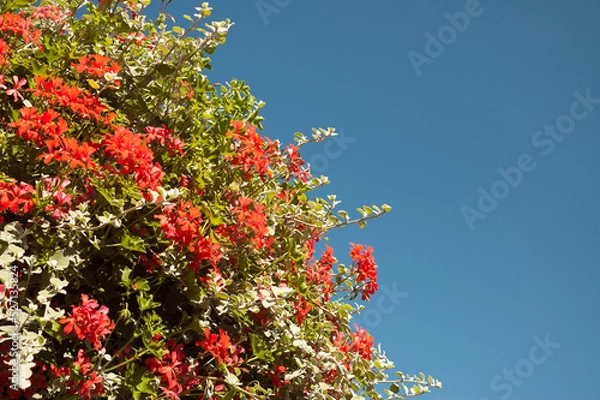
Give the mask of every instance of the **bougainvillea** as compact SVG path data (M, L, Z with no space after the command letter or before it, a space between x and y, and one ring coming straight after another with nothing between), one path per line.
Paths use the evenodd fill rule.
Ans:
M303 146L337 135L333 129L315 129L311 138L297 133L296 142L285 146L262 135L261 107L244 82L233 80L224 85L212 84L204 72L211 69L209 56L225 40L231 21L206 22L212 9L203 2L185 28L167 24L166 1L153 22L144 13L150 1L7 0L0 3L0 332L0 399L36 398L41 399L364 399L413 397L441 385L436 379L402 374L387 377L393 366L365 329L351 323L361 307L347 302L358 297L366 301L377 291L377 268L372 247L350 243L348 249L315 248L334 229L353 224L361 226L391 209L387 205L360 208L361 217L352 220L344 210L336 211L336 196L314 197L310 193L327 183L327 178L312 176L300 153ZM348 257L348 266L338 261Z

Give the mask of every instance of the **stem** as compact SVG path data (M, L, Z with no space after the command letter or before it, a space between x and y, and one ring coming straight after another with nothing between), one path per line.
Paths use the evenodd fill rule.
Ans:
M111 371L119 368L132 362L137 360L138 359L143 355L149 351L148 349L144 349L141 353L138 354L133 357L128 359L121 363L112 367L103 370L107 373Z

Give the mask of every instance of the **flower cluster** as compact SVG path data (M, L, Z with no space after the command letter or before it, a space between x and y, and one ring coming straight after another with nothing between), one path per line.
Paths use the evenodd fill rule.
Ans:
M177 398L184 388L179 381L188 373L189 367L187 363L184 359L183 348L183 344L177 344L172 340L166 344L167 350L161 359L154 357L146 359L145 362L151 372L159 376L162 384L161 389L166 394Z
M72 306L71 316L65 318L61 318L58 322L64 325L64 333L69 335L72 331L80 340L88 340L97 351L102 348L100 341L114 329L115 325L107 315L109 310L106 306L101 306L94 300L89 298L86 294L81 294L81 300L82 304L79 306Z
M218 334L211 333L209 329L205 327L204 332L204 340L196 342L196 344L215 358L219 364L224 363L230 365L238 365L243 362L243 358L240 356L244 351L243 347L231 343L228 333L220 329Z
M83 118L98 121L110 122L110 118L105 118L103 115L107 108L98 98L75 85L70 85L60 77L47 77L35 75L36 89L31 90L32 96L37 97L46 101L49 106L56 106L65 107L71 110L75 114Z
M33 21L20 15L7 12L0 14L0 32L13 35L22 38L27 43L34 43L38 44L42 32L34 27Z
M45 141L48 152L43 154L40 157L46 165L52 161L66 162L70 169L82 168L83 169L95 169L96 165L92 160L92 154L96 152L96 148L85 142L80 144L76 138L64 137L60 138L56 137Z
M161 181L164 175L160 164L154 161L154 154L150 148L145 144L143 135L135 133L124 127L116 126L113 133L107 133L100 144L103 148L105 153L119 166L115 168L112 164L106 167L109 172L124 175L128 175L133 174L135 180L138 185L140 190L151 189L156 191L161 185Z
M378 288L377 279L377 267L372 254L373 248L369 246L358 245L353 243L351 243L350 257L356 270L356 277L357 281L363 283L362 291L362 299L365 300L370 298L370 296L376 292Z
M0 212L9 211L13 213L20 213L27 214L34 208L34 201L32 197L34 190L32 186L23 182L17 183L11 179L8 181L0 181ZM0 222L4 221L0 214Z
M121 69L121 68L116 62L105 56L98 54L88 55L79 57L77 63L71 63L71 66L75 69L78 74L82 74L86 73L90 76L94 77L101 78L108 74L116 75Z
M294 176L300 179L304 182L308 181L310 177L310 169L307 167L301 167L307 163L300 157L299 151L299 147L291 144L286 147L286 151L288 158L288 170L290 175L287 177L288 181L290 176Z
M235 230L241 230L245 229L250 242L258 249L268 246L273 240L269 235L269 231L267 223L266 207L250 198L241 196L238 200L238 204L232 209L232 214L235 216L236 222L231 228Z
M46 198L51 198L54 202L47 206L45 210L52 213L54 219L57 220L65 216L70 209L71 211L73 204L73 197L65 192L65 189L70 185L71 181L67 179L62 180L57 177L53 178L46 178L44 183L45 189L42 194Z
M196 260L208 260L215 266L222 256L219 245L210 238L202 235L202 227L203 221L200 210L188 201L182 201L177 204L172 204L164 207L162 214L156 215L156 218L160 221L160 225L166 237L174 242L179 250L184 250L189 252L194 256Z
M235 155L226 157L231 164L238 167L243 171L246 178L250 177L253 170L260 176L264 178L272 175L270 168L277 153L276 143L264 138L256 132L256 128L241 121L235 121L233 124L234 130L225 134L234 140L235 144Z
M60 7L56 6L42 6L35 8L31 15L31 19L47 19L55 23L60 22L65 20L70 13L66 13L62 11Z
M325 302L329 301L330 295L334 289L334 285L332 281L332 265L337 263L337 259L333 256L333 248L327 245L318 262L308 268L307 274L309 279L316 284L323 287L323 296Z
M184 148L185 144L181 139L173 135L173 130L167 129L164 125L161 127L152 127L150 126L145 128L148 143L156 143L164 148L166 147L170 157L176 154L180 156L185 156Z
M93 366L89 357L85 356L84 349L79 349L77 355L76 359L73 363L73 369L68 368L58 369L55 371L59 376L64 375L70 376L72 372L77 371L81 378L71 377L68 381L69 393L73 395L77 394L82 399L91 400L92 395L100 395L104 393L103 380L96 370L93 370Z
M20 114L20 119L14 122L10 123L11 127L16 128L16 134L25 140L31 142L37 147L41 146L45 140L61 139L68 130L67 122L60 116L60 114L52 109L48 109L42 112L37 107L23 107L19 110Z
M366 360L371 360L373 351L373 344L374 340L372 336L368 334L364 328L355 327L355 331L348 334L343 333L336 329L332 336L332 343L343 355L343 366L350 372L351 368L352 355L354 354ZM337 376L337 371L332 371L327 375L331 378Z

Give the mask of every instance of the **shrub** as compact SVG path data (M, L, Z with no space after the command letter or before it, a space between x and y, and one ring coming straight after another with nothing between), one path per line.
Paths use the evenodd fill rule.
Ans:
M209 56L225 39L231 21L205 23L212 10L205 2L185 27L168 27L164 11L152 22L143 15L149 1L102 1L100 6L85 0L7 0L0 7L0 307L3 369L0 373L0 397L6 399L29 398L76 399L180 399L338 399L383 398L375 389L379 382L389 382L389 396L417 395L441 384L437 380L399 374L390 382L386 371L393 367L363 328L351 327L351 317L359 311L347 301L358 296L367 301L377 289L377 269L371 247L351 244L349 266L339 263L330 246L318 253L314 247L333 229L351 224L361 224L390 210L389 206L360 208L361 217L352 221L344 211L334 212L336 197L309 199L310 193L328 182L326 177L313 177L298 151L303 146L335 136L334 129L316 129L310 138L299 134L295 144L284 146L261 135L261 106L243 81L233 80L226 85L212 85L203 71L211 69ZM410 390L403 382L415 383Z

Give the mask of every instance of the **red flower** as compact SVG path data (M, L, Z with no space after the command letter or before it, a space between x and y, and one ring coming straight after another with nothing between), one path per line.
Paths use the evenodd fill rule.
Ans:
M150 148L144 143L145 135L137 134L124 127L116 126L114 129L114 134L106 134L101 144L104 148L106 153L121 167L112 171L115 173L125 175L133 173L133 176L141 190L147 189L156 190L161 185L164 174L159 163L153 163L154 154Z
M68 163L71 169L78 167L85 169L96 169L96 164L91 160L91 156L97 149L85 142L80 145L76 138L63 137L61 138L53 138L45 141L46 145L49 151L37 157L43 159L44 163L47 164L54 160Z
M114 158L117 163L122 167L120 173L127 174L138 169L142 166L147 166L152 164L154 156L153 152L145 145L143 136L135 133L124 127L116 126L113 134L106 134L101 144L104 147L107 154Z
M164 125L161 127L146 127L145 129L147 136L147 142L152 143L157 142L162 146L167 148L169 152L169 156L173 156L176 152L177 153L182 156L186 155L183 150L185 144L180 138L173 136L173 130L169 130Z
M297 177L304 182L307 182L310 178L310 172L308 167L304 168L300 168L306 163L301 157L298 151L299 149L296 145L291 144L286 147L286 151L288 158L288 162L287 167L291 177L292 176ZM287 178L289 181L289 176Z
M102 104L98 98L75 86L70 86L64 82L63 78L53 77L43 77L35 75L34 77L37 89L32 90L34 96L44 98L51 105L57 105L63 107L69 107L73 112L81 117L97 121L103 120L102 112L109 110L106 106ZM106 118L110 119L110 115Z
M365 328L359 328L355 325L356 332L352 334L352 339L351 350L359 354L363 359L371 360L371 358L374 340L372 336L366 332Z
M311 308L310 304L304 299L300 297L296 300L295 304L296 314L296 319L298 323L299 324L303 324L302 323L305 319L308 313L310 312Z
M190 251L199 260L210 260L215 267L222 256L218 243L213 242L211 238L202 236L202 228L203 221L200 210L190 202L181 200L177 205L169 205L163 208L163 213L156 216L166 237L174 242L179 249L184 249Z
M82 375L87 375L88 373L92 368L92 363L90 362L90 358L85 356L84 353L85 353L83 349L79 349L78 351L77 360L73 362L74 365L79 367L79 370Z
M71 209L73 197L67 194L63 190L72 182L68 179L62 180L58 177L52 178L44 178L44 185L45 187L42 193L44 197L53 199L55 203L46 207L46 211L53 212L53 216L56 220L67 214L67 211Z
M34 201L30 195L35 192L33 187L23 182L16 184L14 180L6 182L0 182L0 213L7 210L13 213L21 212L21 213L26 214L30 212L34 205Z
M377 278L377 265L376 265L372 254L373 248L369 246L365 246L351 243L351 247L350 256L356 271L358 282L365 282L362 291L362 300L366 300L370 298L370 295L374 294L378 289Z
M54 22L58 22L64 20L71 13L65 13L57 6L41 6L35 8L30 18L37 19L48 19Z
M267 371L264 373L271 378L272 383L274 387L279 388L283 386L284 385L289 383L289 380L285 380L284 378L284 374L285 374L287 370L284 366L279 365L275 367L275 372Z
M114 329L115 325L107 315L109 310L106 306L100 306L95 300L91 299L86 295L81 294L82 306L71 306L73 310L70 317L60 319L58 322L65 325L64 330L65 334L69 334L73 331L80 340L86 339L90 341L94 348L98 350L102 348L100 341L103 337L109 334Z
M34 107L23 107L19 110L21 115L21 119L8 125L14 128L17 128L16 132L17 136L21 137L26 140L32 142L37 147L41 146L46 139L57 138L63 137L68 129L67 123L56 111L49 109L40 114L39 110Z
M261 249L272 242L272 238L269 237L269 231L267 225L267 218L266 207L250 198L242 196L238 200L239 205L233 208L232 213L236 217L237 221L236 227L239 232L240 228L245 229L246 234L250 241L257 249Z
M50 365L50 370L51 376L56 378L65 377L69 376L71 373L70 368L65 366L63 367L58 367L54 365Z
M97 371L93 370L89 378L90 379L82 379L76 382L71 381L71 394L77 393L81 399L91 400L93 394L101 394L104 392L104 388L102 384L102 377L98 375Z
M330 295L334 288L331 274L332 264L337 263L337 259L333 255L333 249L328 245L326 245L326 251L321 256L318 262L313 265L308 266L307 273L308 278L313 282L323 286L324 301L329 301ZM314 240L312 244L314 250Z
M165 355L160 359L154 357L146 360L145 363L149 368L151 372L160 375L161 379L161 382L166 383L166 387L160 387L171 399L179 399L179 394L183 391L183 387L179 382L179 380L188 373L188 365L184 362L183 345L181 344L176 344L174 340L167 341L167 348L169 349Z
M122 69L118 64L107 57L99 54L91 54L93 55L82 56L78 58L79 63L72 63L71 66L75 69L77 73L81 74L85 72L98 78L102 78L107 73L117 74Z
M277 144L268 139L266 139L256 132L256 128L248 123L245 131L242 129L246 123L239 121L232 122L235 132L229 132L225 135L234 139L235 155L231 156L226 156L226 158L232 165L241 167L242 171L244 171L247 178L251 177L251 171L254 171L263 178L272 175L270 168L272 162L277 154Z
M8 54L11 50L7 43L0 39L0 66L7 62L7 56ZM2 84L3 78L0 82L0 86L4 86Z
M32 27L32 20L23 18L23 17L17 14L12 14L7 11L4 15L0 15L0 32L10 32L23 38L26 43L35 42L39 48L38 39L42 32Z
M204 332L205 337L204 341L196 342L196 345L208 352L217 359L218 363L224 362L227 364L240 364L243 360L239 355L244 351L241 346L233 345L227 332L223 331L223 329L219 329L219 335L211 333L209 329L205 327Z
M23 96L22 95L19 91L20 88L24 86L27 82L25 78L23 78L19 79L18 76L14 75L13 78L13 88L11 89L6 90L6 94L9 96L13 96L13 100L14 102L18 101L18 99L24 100Z

